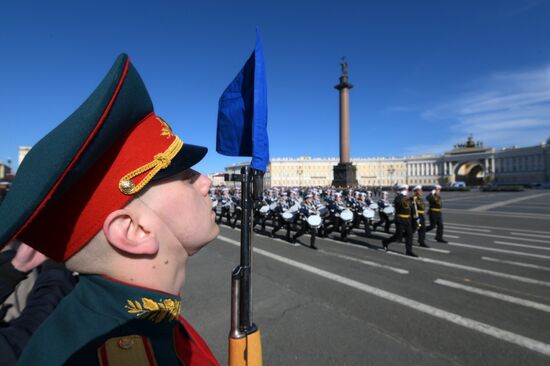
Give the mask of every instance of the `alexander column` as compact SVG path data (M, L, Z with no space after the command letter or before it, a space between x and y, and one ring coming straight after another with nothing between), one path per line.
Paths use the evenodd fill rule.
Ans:
M348 80L348 76L347 71L348 65L344 57L342 57L341 66L342 70L342 74L340 77L340 83L334 87L339 90L340 98L340 160L338 165L334 166L333 171L333 180L332 185L339 187L354 187L358 185L358 182L356 178L356 167L352 165L350 158L350 124L349 101L349 91L353 86Z

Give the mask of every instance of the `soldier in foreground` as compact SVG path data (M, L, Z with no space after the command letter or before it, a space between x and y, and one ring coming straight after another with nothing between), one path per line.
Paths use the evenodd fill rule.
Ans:
M126 55L121 55L98 87L80 108L34 146L20 167L11 191L0 207L0 246L16 237L58 262L63 260L69 269L80 273L80 281L35 334L20 358L20 365L106 365L110 364L213 365L217 362L205 342L180 314L180 291L185 283L187 260L218 235L218 229L208 196L211 180L190 169L206 155L206 148L185 143L173 133L168 124L154 114L152 103L142 80Z

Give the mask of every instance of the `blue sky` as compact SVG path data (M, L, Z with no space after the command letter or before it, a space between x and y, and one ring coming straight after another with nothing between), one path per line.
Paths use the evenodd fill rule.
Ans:
M260 27L264 45L268 83L268 126L272 157L338 157L338 93L333 87L338 83L340 58L345 55L349 64L349 77L354 86L350 94L352 157L393 156L443 152L472 134L487 146L534 145L550 137L550 1L346 1L237 1L16 1L2 3L0 14L0 101L3 114L0 133L0 161L16 160L18 145L32 145L76 109L98 84L120 52L128 53L148 87L157 113L167 120L184 141L209 147L210 152L197 168L205 173L222 171L224 166L247 159L224 157L215 152L215 133L218 98L245 62L254 47L255 27Z

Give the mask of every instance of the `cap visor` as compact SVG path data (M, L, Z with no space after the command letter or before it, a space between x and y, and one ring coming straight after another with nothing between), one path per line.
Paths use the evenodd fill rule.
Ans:
M208 150L206 147L198 146L199 145L184 144L179 152L171 161L170 165L165 169L160 170L151 181L158 181L175 175L194 166L196 164L205 156Z

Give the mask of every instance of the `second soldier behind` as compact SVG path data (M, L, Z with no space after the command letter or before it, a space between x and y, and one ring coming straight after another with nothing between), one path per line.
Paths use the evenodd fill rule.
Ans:
M435 228L436 228L436 234L435 238L437 242L444 243L448 243L443 237L443 231L442 208L442 200L440 195L441 189L441 185L436 185L435 188L427 198L430 206L429 211L430 224L426 230L428 232Z
M414 221L412 227L413 233L418 231L418 242L421 247L428 247L425 241L426 233L426 223L424 214L425 212L425 203L423 199L422 190L422 186L418 185L413 188L413 194L411 198L411 202L415 211L414 216Z

